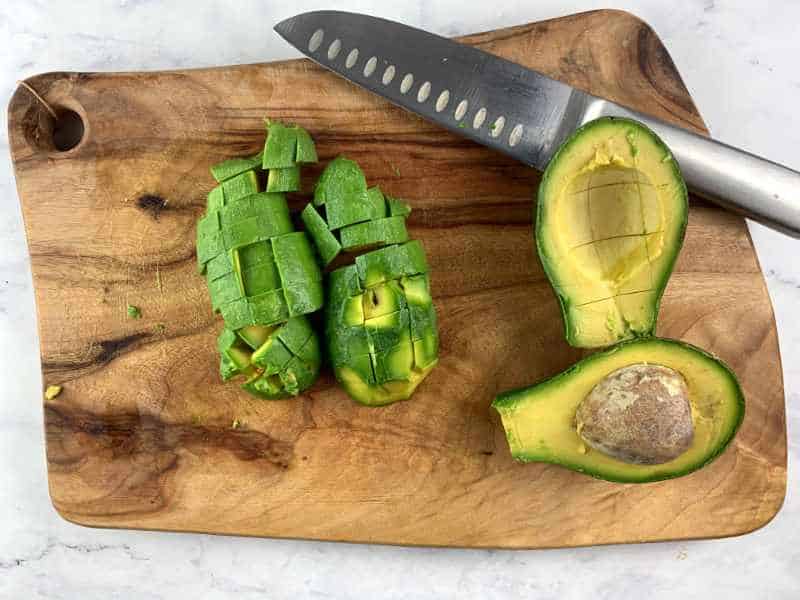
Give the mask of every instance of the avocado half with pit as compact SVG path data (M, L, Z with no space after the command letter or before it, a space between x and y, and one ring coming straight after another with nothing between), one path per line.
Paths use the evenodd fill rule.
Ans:
M536 242L543 267L556 292L564 318L566 339L571 346L586 348L604 347L626 339L648 336L654 333L660 301L683 241L687 218L687 190L676 161L664 143L647 127L633 120L607 117L591 121L576 131L555 154L543 175L538 194Z
M685 475L709 463L722 453L733 438L744 417L744 397L734 374L724 363L696 347L676 340L650 338L625 342L584 359L565 371L534 386L505 393L495 399L493 406L500 414L512 455L517 461L554 463L608 481L641 483L668 479Z

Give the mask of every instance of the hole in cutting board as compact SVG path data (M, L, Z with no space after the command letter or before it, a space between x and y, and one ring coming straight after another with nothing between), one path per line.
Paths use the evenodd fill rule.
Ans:
M53 144L58 151L63 152L73 149L80 143L84 136L85 128L83 120L77 112L68 109L56 110L57 117L54 122L52 136Z
M29 110L25 116L22 123L24 135L29 144L38 150L49 152L65 152L73 149L78 146L85 136L85 124L83 118L76 111L60 106L52 107L55 117L40 104L36 102Z

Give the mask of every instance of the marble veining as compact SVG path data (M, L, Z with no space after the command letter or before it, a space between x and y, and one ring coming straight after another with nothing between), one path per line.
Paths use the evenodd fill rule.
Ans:
M587 598L602 599L700 597L711 591L725 598L795 598L800 587L800 478L796 467L800 454L800 323L794 314L800 303L800 243L751 223L751 229L776 313L786 388L789 437L789 488L784 508L768 527L744 537L724 540L527 552L440 550L86 529L69 524L56 515L47 496L35 312L24 234L8 152L6 111L0 112L0 290L0 351L5 367L0 374L4 400L0 405L0 598L6 598L225 598L482 598ZM294 13L331 5L303 0L290 3L138 0L63 2L8 0L0 8L0 95L6 104L18 79L48 70L121 70L178 68L264 61L297 56L271 29L272 24ZM799 169L800 126L795 116L800 97L800 73L796 66L796 24L800 19L800 3L774 3L769 11L750 1L677 0L668 4L641 0L612 3L645 18L663 38L712 132L721 139ZM498 0L492 4L418 0L389 7L375 0L337 2L339 8L378 14L449 35L497 28L610 5L603 2L572 0Z

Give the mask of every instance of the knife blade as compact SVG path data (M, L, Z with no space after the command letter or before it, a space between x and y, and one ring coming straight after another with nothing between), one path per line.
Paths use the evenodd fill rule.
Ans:
M563 141L582 124L602 116L628 117L641 121L655 131L670 147L692 192L795 237L800 237L800 203L792 200L800 188L800 173L788 168L587 93L495 55L407 25L362 14L327 10L304 13L278 23L273 29L310 59L368 90L451 131L509 155L542 171Z

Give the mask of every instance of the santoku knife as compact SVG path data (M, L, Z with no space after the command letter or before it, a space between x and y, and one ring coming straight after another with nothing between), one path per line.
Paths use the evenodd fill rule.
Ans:
M309 58L349 80L449 130L507 154L542 171L560 144L579 126L600 116L619 116L637 119L653 129L670 147L692 192L790 235L800 238L800 200L800 173L783 166L576 89L537 72L478 49L406 25L366 15L336 11L317 11L300 14L275 25L275 30Z

